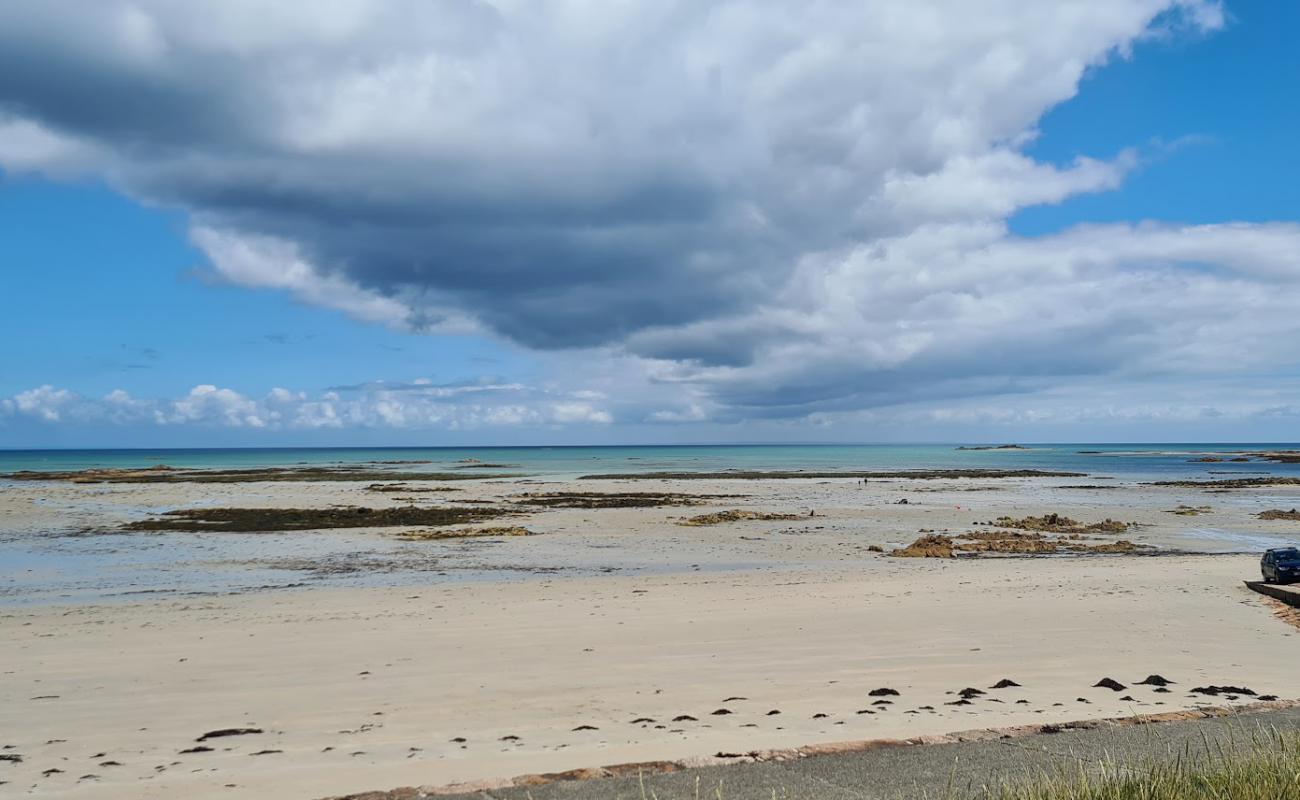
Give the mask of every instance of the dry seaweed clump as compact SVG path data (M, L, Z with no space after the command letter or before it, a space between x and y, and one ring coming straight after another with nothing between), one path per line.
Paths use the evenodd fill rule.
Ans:
M525 493L514 499L514 503L555 508L572 508L591 509L702 505L711 500L740 497L744 495L703 495L656 492L552 492L548 493Z
M1276 509L1272 509L1261 512L1256 517L1261 520L1281 520L1300 521L1300 511L1294 508L1288 511Z
M743 510L728 510L712 513L699 515L680 520L677 524L684 526L710 526L730 522L750 520L771 521L786 521L800 519L804 516L797 514L762 512Z
M1137 523L1127 523L1107 518L1100 523L1085 524L1056 513L1050 513L1039 517L1029 516L1019 520L1005 515L988 524L996 527L1053 533L1088 534L1111 533L1123 533Z
M889 555L899 557L952 558L962 555L974 556L983 553L1010 555L1090 554L1110 554L1139 552L1147 547L1125 540L1090 544L1079 541L1077 533L1065 538L1050 538L1040 533L1021 533L1001 531L976 531L958 535L930 534L923 535L908 546L891 551Z
M157 517L128 523L122 530L137 531L234 532L240 533L255 532L296 531L347 528L438 526L479 522L514 513L506 509L475 507L441 507L429 508L410 506L379 509L348 506L320 509L272 508L200 508L169 511Z
M427 541L468 538L489 537L526 536L534 535L529 529L519 526L496 526L480 528L463 528L447 530L425 530L405 531L392 535L397 539L405 541Z

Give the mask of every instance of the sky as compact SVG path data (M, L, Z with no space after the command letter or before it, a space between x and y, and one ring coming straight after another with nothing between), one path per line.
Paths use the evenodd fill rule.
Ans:
M1259 0L876 0L795 4L753 0L324 0L309 7L249 0L179 4L164 0L12 0L0 6L0 448L940 441L1295 441L1300 423L1300 163L1293 152L1300 123L1300 3Z

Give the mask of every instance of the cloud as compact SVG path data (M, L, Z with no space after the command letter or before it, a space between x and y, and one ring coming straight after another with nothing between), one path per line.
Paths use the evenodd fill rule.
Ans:
M564 392L519 384L480 384L474 392L469 385L453 387L425 383L397 384L394 390L379 382L346 392L326 391L317 395L276 387L260 397L251 397L231 389L208 384L198 385L179 398L139 400L120 388L99 399L84 397L66 389L43 386L0 399L0 424L6 419L56 424L233 429L273 432L352 428L391 430L476 430L490 428L604 426L614 421L598 394L587 391Z
M5 408L13 413L29 416L45 422L59 422L77 402L78 398L70 391L63 389L56 389L48 384L33 389L21 392L6 401Z
M0 167L12 171L91 174L140 199L189 211L192 237L218 278L408 331L490 333L541 351L580 351L549 360L562 387L371 385L257 400L208 385L153 409L163 423L262 426L601 424L624 416L665 423L801 418L975 397L1042 396L1072 380L1170 380L1292 369L1299 326L1287 306L1300 274L1300 232L1295 224L1093 225L1030 239L1010 234L1006 221L1020 209L1114 189L1154 154L1125 149L1052 165L1026 154L1043 113L1074 96L1086 74L1145 39L1206 34L1226 24L1221 4L1210 0L1045 0L880 0L802 4L725 0L601 3L578 0L329 0L311 8L244 0L177 4L163 0L99 0L75 5L18 0L0 6ZM601 385L611 401L572 397L577 386Z
M807 262L781 292L746 315L648 333L630 340L630 348L661 359L657 380L702 387L731 415L798 416L818 411L876 407L935 398L1033 392L1082 377L1146 378L1159 381L1205 375L1258 374L1300 366L1300 354L1291 345L1300 335L1292 299L1300 288L1300 224L1171 226L1145 225L1082 226L1050 237L1010 237L1000 224L940 224ZM710 357L685 362L674 355L706 351Z

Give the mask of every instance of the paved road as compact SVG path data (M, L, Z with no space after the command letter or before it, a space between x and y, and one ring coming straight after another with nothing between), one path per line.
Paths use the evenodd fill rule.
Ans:
M642 796L666 800L693 800L697 797L715 800L720 786L722 800L790 800L898 800L914 798L950 799L979 797L983 785L1023 779L1028 775L1094 766L1108 758L1120 763L1143 763L1202 753L1209 747L1247 743L1252 737L1283 729L1300 733L1300 707L1219 718L1136 726L1111 726L1090 730L1072 730L1012 739L883 749L812 757L780 763L747 763L699 768L644 777L644 790L636 777L572 781L446 796L439 800L641 800Z

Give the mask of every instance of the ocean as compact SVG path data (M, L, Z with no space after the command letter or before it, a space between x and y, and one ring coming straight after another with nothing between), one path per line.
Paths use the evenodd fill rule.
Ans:
M52 603L115 602L162 596L182 597L314 585L347 586L423 585L428 582L528 580L533 567L515 562L516 547L496 546L487 540L416 545L388 537L337 529L317 536L288 532L242 536L187 533L130 534L114 530L121 514L140 518L165 510L127 485L88 485L71 497L44 497L39 485L0 478L0 493L10 491L41 508L60 510L52 522L22 525L0 511L0 606ZM1297 444L1035 444L1022 449L962 450L956 444L540 447L50 450L0 451L0 474L22 470L63 471L96 468L138 468L162 464L182 468L239 468L361 464L401 472L462 470L466 476L525 475L540 479L565 480L592 473L759 471L839 471L976 468L1045 470L1088 474L1079 484L1109 479L1111 485L1177 478L1206 479L1267 474L1300 476L1300 464L1229 461L1236 453L1300 449ZM579 546L542 567L575 576L667 570L617 550ZM1277 543L1248 531L1211 529L1188 523L1188 545L1254 551ZM228 484L198 492L198 504L232 502ZM711 570L771 568L742 559L705 564ZM1097 504L1097 515L1112 513L1115 497L1076 497L1075 503ZM1249 502L1272 503L1266 494L1215 499L1215 505ZM262 504L261 490L250 489L248 504Z
M1300 474L1300 465L1254 461L1238 463L1198 461L1206 457L1230 458L1234 453L1300 449L1299 443L1059 444L1030 444L1019 450L961 450L957 444L576 446L524 447L252 448L75 450L0 450L0 472L71 470L106 467L137 468L161 464L185 468L241 468L285 466L374 464L404 471L440 471L474 462L499 466L483 468L485 474L508 473L560 479L593 473L662 471L779 470L868 470L981 468L1071 471L1139 480L1260 474Z

